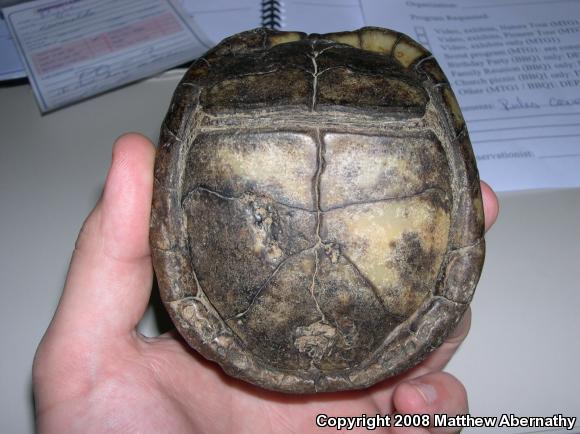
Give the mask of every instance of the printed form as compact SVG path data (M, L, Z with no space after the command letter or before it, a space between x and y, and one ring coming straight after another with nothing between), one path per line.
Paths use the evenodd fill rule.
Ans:
M512 0L492 1L464 0L394 0L387 3L382 0L362 0L366 24L387 27L406 33L427 47L435 56L451 83L464 114L477 158L481 178L488 181L497 191L580 186L580 0Z
M22 64L11 35L4 20L0 16L0 81L9 80L26 77L26 72Z
M210 44L202 38L187 19L183 17L179 6L167 0L128 0L120 2L115 0L46 0L30 2L3 9L6 21L11 30L41 109L46 112L133 81L150 76L193 59L206 51Z

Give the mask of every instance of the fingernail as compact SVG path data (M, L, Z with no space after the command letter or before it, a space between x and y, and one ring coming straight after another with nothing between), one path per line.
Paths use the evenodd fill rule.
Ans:
M426 404L431 404L435 402L437 398L437 392L435 387L429 384L422 383L418 381L413 380L409 382L418 392L423 398Z

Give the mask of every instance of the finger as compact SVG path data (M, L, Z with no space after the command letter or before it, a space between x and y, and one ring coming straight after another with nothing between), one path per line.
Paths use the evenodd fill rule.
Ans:
M481 180L481 190L484 209L485 225L485 230L488 231L495 222L497 218L499 211L499 204L498 199L495 193L488 184Z
M441 346L428 357L422 365L422 367L430 371L442 370L458 349L468 334L471 324L471 308L468 307L462 318L454 330Z
M402 377L403 380L411 379L444 369L447 364L465 339L469 331L471 324L471 308L468 307L463 316L453 331L448 337L443 344L434 351L423 361L418 365L406 372Z
M450 374L443 372L435 372L399 384L392 395L396 413L414 415L429 414L432 426L435 414L443 414L449 416L454 416L468 413L468 403L466 391L462 383ZM394 430L395 433L422 433L427 432L438 433L451 433L460 431L454 427L432 427L428 430L422 427L416 429Z
M78 238L61 300L53 321L53 326L76 330L84 330L92 334L103 334L108 336L133 330L143 314L151 292L152 272L148 240L149 223L153 178L154 148L149 140L137 134L127 134L119 138L114 145L112 161L101 198L85 222Z

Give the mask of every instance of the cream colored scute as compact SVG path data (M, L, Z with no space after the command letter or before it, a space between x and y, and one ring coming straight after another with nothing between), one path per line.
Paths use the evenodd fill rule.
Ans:
M384 29L364 29L360 31L361 47L363 49L388 55L390 55L392 49L398 37L397 33Z
M343 206L348 203L382 200L388 198L399 198L420 193L431 188L436 188L449 193L449 170L443 149L432 137L397 137L374 135L348 134L331 132L324 134L325 152L325 169L321 178L321 209L326 210Z
M285 32L278 34L269 36L268 40L271 47L276 46L282 44L298 41L304 38L304 34L297 32Z
M211 159L205 169L217 175L223 180L231 179L241 195L250 187L258 192L270 192L274 199L293 205L311 209L313 205L312 201L311 180L316 170L316 144L311 136L304 134L280 133L275 135L255 134L222 135L219 142L211 142L219 145L215 151L215 157Z
M427 54L427 51L417 44L413 44L409 41L403 38L397 44L393 52L393 57L400 63L407 68L418 58Z
M340 43L344 44L349 45L356 48L361 48L360 43L359 36L358 32L342 32L340 33L324 34L324 38Z
M428 199L439 192L428 192L409 198L366 204L354 205L324 213L324 223L328 231L327 238L340 240L342 250L364 275L374 286L387 309L397 315L408 316L414 311L428 294L436 279L438 271L446 251L450 224L450 220L448 211L435 205ZM436 257L430 268L415 270L417 281L421 282L421 287L413 286L400 274L401 264L405 259L402 252L413 247L405 241L405 234L412 234L417 237L422 251Z

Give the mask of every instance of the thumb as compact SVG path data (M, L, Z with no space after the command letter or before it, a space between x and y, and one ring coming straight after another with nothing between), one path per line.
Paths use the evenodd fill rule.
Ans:
M138 134L127 134L119 138L114 145L112 161L101 198L83 225L75 247L63 293L51 327L56 335L60 332L89 333L92 337L118 335L132 331L144 313L151 292L152 272L148 240L149 222L153 179L154 147L148 139Z

